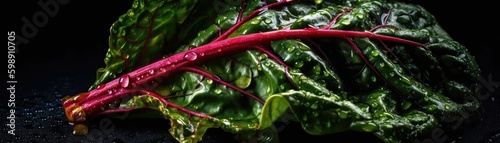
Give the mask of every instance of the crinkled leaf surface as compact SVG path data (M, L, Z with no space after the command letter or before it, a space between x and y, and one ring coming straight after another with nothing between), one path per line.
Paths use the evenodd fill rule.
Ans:
M171 122L170 133L181 142L199 142L208 128L220 128L248 139L254 137L255 132L268 129L272 134L262 137L257 137L259 142L278 142L273 123L285 114L292 113L295 121L300 122L304 130L313 135L331 134L349 130L372 132L385 142L405 142L430 135L432 129L438 126L448 128L452 126L446 117L452 115L468 120L475 113L466 113L465 108L478 108L476 103L464 102L464 98L471 95L474 89L479 71L474 59L460 43L453 41L439 25L431 14L418 5L399 3L391 3L381 0L366 0L318 1L306 0L290 2L276 7L260 9L278 1L241 0L237 3L229 1L202 1L182 0L178 1L142 0L135 0L130 10L116 21L111 28L110 46L105 58L106 67L97 70L97 79L92 89L123 74L165 57L210 43L236 24L240 24L227 38L263 32L293 29L327 29L361 31L369 31L375 34L385 35L427 44L425 48L393 42L385 42L367 37L347 38L342 37L317 39L307 38L272 41L267 45L258 45L252 50L248 50L228 56L221 57L179 70L155 81L153 91L168 101L169 105L148 94L134 96L120 103L120 108L151 108L157 110ZM169 104L180 106L192 112L208 114L211 118L198 117L174 107ZM246 17L252 15L257 10L257 14L245 21ZM262 99L262 103L249 95Z

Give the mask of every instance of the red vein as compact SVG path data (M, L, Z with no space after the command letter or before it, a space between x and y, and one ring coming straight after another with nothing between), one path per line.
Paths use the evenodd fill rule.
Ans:
M142 48L141 47L141 52L139 56L139 58L136 63L135 68L141 67L140 66L140 64L143 59L144 54L145 50L149 44L150 38L151 40L152 29L154 24L154 20L156 15L159 8L160 7L157 7L151 17L150 23L148 28L148 32L147 36L145 40L146 40Z
M212 42L220 41L221 40L225 39L243 24L245 23L256 16L262 12L267 10L267 9L279 6L292 2L294 0L283 0L285 1L280 1L272 4L266 5L262 7L257 10L254 11L239 22L238 22L230 28L223 34L213 41Z

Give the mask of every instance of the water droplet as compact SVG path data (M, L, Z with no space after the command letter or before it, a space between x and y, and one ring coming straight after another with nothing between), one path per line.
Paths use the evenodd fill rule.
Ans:
M164 68L159 68L160 73L161 72L165 72L167 70Z
M250 76L243 76L239 77L235 82L235 85L240 88L243 89L247 88L251 83L252 79Z
M260 60L264 60L268 58L267 54L260 54L259 57Z
M304 62L302 61L299 61L295 62L294 66L297 68L301 68L304 64Z
M356 17L360 19L363 19L364 17L364 15L362 14L357 14Z
M113 90L108 90L108 92L107 90L108 94L113 94Z
M216 89L213 91L217 94L219 94L223 91L220 89Z
M119 83L121 87L125 88L129 87L130 83L130 76L129 76L126 74L122 76L118 82Z
M402 73L403 71L401 67L398 67L397 70L399 73Z
M213 80L212 79L207 79L206 81L208 84L212 84L213 82Z
M371 132L375 130L377 127L377 125L373 123L368 123L363 126L363 130L367 132Z
M348 115L347 111L344 111L342 110L338 112L339 117L342 119L346 119Z
M201 53L198 55L203 56L205 55L205 53Z
M168 65L172 64L171 61L167 61L166 64Z
M386 65L384 64L386 63L383 62L379 63L380 68L381 67L384 67Z
M342 24L345 25L350 25L350 20L345 20L341 21Z
M308 119L308 117L307 116L303 116L302 119L303 121L307 121Z
M282 84L279 86L281 90L284 90L285 89L285 85L283 84Z
M377 80L378 79L374 76L372 76L371 79L372 82L376 82Z
M393 72L391 72L389 73L391 77L394 77L395 73Z
M267 24L269 24L273 21L271 19L267 18L263 21Z
M217 51L220 52L222 51L222 48L218 48Z
M379 55L379 52L375 50L373 51L371 51L371 55L375 57Z
M451 108L449 105L445 105L445 109L448 110Z
M102 89L107 85L105 84L101 84L97 86L96 89Z
M390 69L393 69L394 67L394 65L392 63L388 62L387 64Z
M253 20L249 23L254 24L260 24L261 21L258 19L254 19L256 20Z
M138 7L139 3L138 1L134 1L133 5L132 6L134 9Z
M402 109L405 110L409 109L412 105L412 103L406 100L403 100L401 104L402 104Z
M293 46L289 46L291 47L288 47L286 52L291 53L295 50L295 47Z
M372 106L370 107L374 108L378 106L379 105L375 102L373 102L369 104Z
M153 75L155 72L155 70L152 69L147 72L151 75Z
M270 66L272 64L269 62L264 62L264 66Z
M190 52L186 53L184 57L186 60L193 61L197 59L197 54L194 52Z

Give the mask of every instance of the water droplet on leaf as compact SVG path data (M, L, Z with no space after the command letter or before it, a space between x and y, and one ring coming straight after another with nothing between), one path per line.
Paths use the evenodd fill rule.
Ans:
M263 21L267 24L269 24L273 21L271 19L267 18Z
M379 52L375 50L373 51L371 51L371 55L375 57L379 55Z
M304 62L302 61L299 61L295 62L294 66L297 68L301 68L304 64Z

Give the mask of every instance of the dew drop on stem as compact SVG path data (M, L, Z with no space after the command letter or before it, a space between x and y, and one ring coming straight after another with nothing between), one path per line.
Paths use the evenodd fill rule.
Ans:
M194 52L188 52L184 55L184 59L188 60L189 61L193 61L197 59L197 54Z
M96 89L102 89L107 85L105 84L101 84L97 86Z
M120 77L119 81L119 85L124 88L125 88L129 87L130 83L130 76L126 74L124 75L121 77Z

